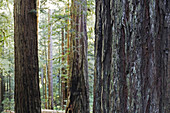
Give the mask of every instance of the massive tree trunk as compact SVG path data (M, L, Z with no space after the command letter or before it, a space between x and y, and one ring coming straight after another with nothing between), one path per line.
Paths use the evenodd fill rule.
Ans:
M124 0L120 1L115 0L109 1L96 0L96 11L95 48L95 65L94 88L94 93L93 112L99 113L106 112L119 112L123 113L132 112L139 112L144 113L157 112L161 113L170 111L169 86L169 78L170 73L169 69L170 65L169 56L169 43L170 38L169 31L169 10L169 4L168 0L141 0L137 1L133 0ZM112 25L109 22L108 24L109 16L105 17L105 10L108 15L111 9L111 22L113 21L113 26L111 33L113 33L114 40L113 47L113 58L114 60L112 65L113 67L113 76L109 77L104 75L107 73L105 66L109 66L110 60L105 60L105 53L107 49L105 48L106 44L109 48L109 43L105 43L107 39L105 37L108 31L104 25ZM110 82L105 81L106 76L107 77L111 78L111 83L109 87L105 85ZM109 97L110 100L108 104L105 103ZM108 111L107 105L111 106ZM108 98L104 98L107 93ZM107 54L111 55L107 50Z
M87 40L86 21L86 10L87 12L86 5L86 0L81 0L83 1L72 1L72 31L74 31L71 36L70 49L70 73L68 84L68 99L67 104L66 113L88 113L90 112L89 107L89 98L88 93L89 95L88 82L88 74L87 55Z
M38 61L38 48L37 29L37 25L36 4L36 0L15 0L14 3L14 32L15 52L15 112L18 113L40 113L41 111L40 93L39 86L39 77L38 72L39 74Z

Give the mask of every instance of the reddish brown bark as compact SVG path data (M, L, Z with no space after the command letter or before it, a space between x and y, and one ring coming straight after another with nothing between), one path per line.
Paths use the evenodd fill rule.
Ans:
M71 28L73 32L72 31L70 42L70 74L68 84L68 98L66 110L66 113L88 113L90 112L89 105L89 98L88 93L89 95L88 82L88 75L87 52L87 40L86 21L86 10L87 12L86 5L86 0L81 0L83 1L72 1L71 15L72 17Z
M18 113L40 113L41 111L40 93L39 86L39 78L38 57L38 47L37 30L37 26L36 5L36 0L15 0L14 3L14 39L15 45L14 43L15 49L15 98L15 112Z

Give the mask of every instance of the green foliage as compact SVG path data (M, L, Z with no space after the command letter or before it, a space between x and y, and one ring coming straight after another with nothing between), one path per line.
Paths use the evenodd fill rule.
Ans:
M4 84L6 88L10 89L10 92L6 90L2 93L1 91L0 93L2 94L4 98L3 102L1 103L0 104L1 107L3 103L3 105L4 110L14 110L14 90L14 79L11 78L14 78L14 50L13 43L14 45L13 37L14 33L13 26L13 14L12 16L13 8L13 0L0 0L0 36L0 76L5 79L2 79ZM11 80L10 83L10 87L9 84L9 79ZM3 75L4 77L2 77Z
M4 98L6 99L2 101L4 102L2 102L4 110L10 110L14 111L14 99L9 100L9 98Z

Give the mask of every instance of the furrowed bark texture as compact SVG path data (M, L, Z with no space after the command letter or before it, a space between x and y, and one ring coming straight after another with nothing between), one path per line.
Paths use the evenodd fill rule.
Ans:
M94 93L93 109L93 113L97 113L101 112L101 89L102 83L101 79L102 75L101 76L102 70L102 43L102 24L101 9L102 5L100 0L96 0L96 13L95 11L96 15L95 28L95 62L94 77L94 91L93 95Z
M165 67L162 68L165 69L165 73L164 84L163 91L165 91L165 93L166 94L162 95L166 97L163 99L164 105L164 109L165 107L164 111L165 113L169 113L170 111L170 2L167 0L163 3L165 3L165 15L164 20L165 18L164 25L164 34L163 34L165 42L166 42L166 46L163 48L164 54L165 58L164 56L164 61Z
M93 113L109 113L110 111L110 84L111 74L112 52L112 28L111 11L111 7L110 5L111 1L109 0L104 1L100 0L96 0L96 14L95 33L95 66L94 85L94 96L93 109Z
M155 68L156 78L155 82L156 96L156 100L157 100L155 104L158 107L155 110L159 111L159 113L165 112L166 113L170 112L170 101L169 84L169 79L170 81L169 74L170 76L169 72L170 66L168 66L170 57L169 56L169 49L166 49L170 47L169 38L170 40L170 31L169 33L170 27L170 8L168 0L156 0L155 3L155 11L156 15L155 20L155 34L156 32L155 41Z
M36 0L15 0L14 3L14 27L15 57L15 98L15 112L18 113L40 113L41 111L40 95L39 84L39 77L38 72L39 74L38 61L38 48L37 29L37 25L36 6Z
M96 14L95 37L95 63L94 86L94 94L93 111L94 113L113 112L129 113L134 112L146 113L157 112L161 113L164 112L169 112L169 103L170 98L169 93L169 45L169 17L169 4L168 0L138 0L140 1L132 0L114 0L108 1L96 0ZM110 26L112 35L107 35L107 27L105 27L105 23ZM111 62L111 76L106 76L108 68L104 68L110 65ZM113 37L113 43L105 43L109 37ZM114 60L105 60L106 52ZM112 54L109 53L106 48L111 45L112 47ZM110 16L105 17L105 14L110 14ZM107 77L111 79L109 82L106 79ZM110 17L110 24L108 21ZM110 106L108 111L107 107ZM113 21L113 25L111 24Z
M68 98L66 110L66 113L88 113L90 112L89 105L89 94L88 77L87 50L87 39L86 20L86 14L87 10L86 5L87 5L86 0L76 1L73 0L72 3L72 8L71 15L72 17L71 28L73 32L72 31L70 42L70 74L68 84Z
M153 51L152 47L150 31L150 18L149 5L149 1L145 0L141 0L140 2L141 7L144 7L141 10L141 35L140 33L141 41L142 52L141 55L141 71L140 77L141 75L141 111L139 111L144 113L144 112L148 113L150 109L150 105L151 91L151 83L150 85L151 78L151 74L149 70L151 70L151 53ZM151 50L152 48L152 51Z

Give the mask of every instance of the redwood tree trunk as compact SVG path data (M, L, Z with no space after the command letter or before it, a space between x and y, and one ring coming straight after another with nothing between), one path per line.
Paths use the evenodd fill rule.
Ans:
M140 0L138 1L134 0L128 1L130 0L106 0L104 1L100 0L96 0L96 13L95 44L95 64L94 87L94 94L93 111L94 113L113 112L129 113L133 112L148 113L152 113L157 112L161 113L165 112L169 113L170 109L170 101L169 97L170 91L169 85L170 73L169 66L170 68L170 57L169 52L170 38L169 29L170 23L169 19L170 5L168 0ZM111 21L113 21L113 25L109 28L113 30L109 32L109 34L113 33L114 40L113 47L113 64L111 64L113 67L113 75L110 77L106 67L110 65L110 61L109 58L105 57L107 55L112 56L107 50L111 44L107 43L107 38L111 38L111 35L107 35L108 30L105 24L108 26L112 24L109 21L108 23L110 11L111 13ZM109 87L109 83L106 78L111 78L111 83ZM109 100L108 105L106 102L108 98ZM108 111L107 106L111 106ZM107 94L107 97L103 96Z
M87 12L86 5L86 0L78 1L77 0L75 1L73 0L72 3L72 26L71 26L73 31L75 31L71 34L70 47L71 47L70 50L70 74L68 84L68 98L66 110L66 113L90 113L89 104L88 78L88 74L87 69L88 71L87 58L87 40L86 21L86 10Z
M39 84L39 78L38 57L38 48L37 29L37 25L36 4L36 0L15 0L14 3L14 27L15 57L15 98L15 112L18 113L40 113L41 111L40 93Z

